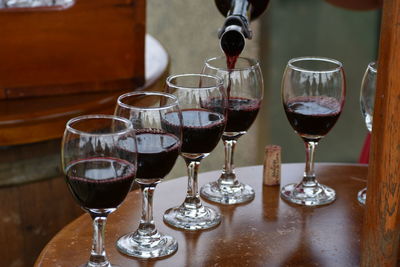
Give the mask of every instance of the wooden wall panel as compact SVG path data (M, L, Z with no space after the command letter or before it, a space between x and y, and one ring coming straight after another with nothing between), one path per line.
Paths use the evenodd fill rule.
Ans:
M73 199L62 177L12 187L4 187L0 188L0 213L2 218L0 221L0 247L2 251L1 255L1 266L13 266L17 267L26 266L33 266L36 258L46 243L63 227L83 212Z

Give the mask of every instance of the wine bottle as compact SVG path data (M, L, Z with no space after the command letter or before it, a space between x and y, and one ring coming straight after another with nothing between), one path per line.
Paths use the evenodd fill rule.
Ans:
M218 9L226 18L225 22L218 32L218 37L220 40L220 45L225 54L229 56L238 56L244 48L245 44L245 39L252 39L252 32L250 28L250 21L260 16L268 6L269 0L215 0L215 3Z

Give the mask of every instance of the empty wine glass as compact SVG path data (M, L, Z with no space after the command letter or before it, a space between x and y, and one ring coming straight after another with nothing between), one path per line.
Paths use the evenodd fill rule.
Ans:
M179 101L182 113L183 121L183 134L181 154L185 161L187 166L188 176L188 187L186 197L182 205L167 210L164 215L164 221L170 225L182 229L191 230L206 229L218 225L221 220L221 215L214 209L210 207L204 206L201 202L198 191L198 170L202 159L209 155L212 150L216 147L220 139L226 124L225 116L226 104L226 98L222 80L215 76L196 74L182 74L168 77L166 89L169 93L176 95ZM176 127L176 116L170 116L166 117L166 124L172 128ZM219 104L217 106L210 107L211 101Z
M114 116L102 115L89 115L71 119L67 123L62 142L62 167L66 177L66 181L71 192L77 202L93 218L93 243L89 262L82 266L93 267L111 267L107 258L104 246L104 235L107 216L119 206L130 190L135 177L136 169L136 143L134 130L131 121Z
M283 199L293 203L309 206L315 206L328 204L334 201L336 197L335 191L331 188L321 184L317 181L314 170L314 155L315 149L318 143L332 128L340 116L345 100L345 82L344 71L342 65L339 61L333 59L314 57L302 57L289 60L284 73L282 83L282 99L285 112L288 119L295 132L303 139L306 149L306 163L305 170L302 181L297 184L288 184L281 189L281 195Z
M125 94L119 97L115 113L116 115L127 118L132 122L135 129L138 149L138 159L137 163L138 167L136 181L140 186L142 194L142 216L138 228L135 232L129 233L121 237L117 242L117 249L121 252L130 256L142 258L154 258L166 256L175 252L178 246L177 242L173 237L162 234L156 229L153 218L153 196L156 185L171 171L179 154L181 146L181 115L176 96L158 92L135 92ZM174 128L166 127L164 122L172 113L174 117Z
M238 57L234 69L227 68L226 57L219 57L206 60L202 73L214 75L221 77L224 81L224 85L227 90L228 99L227 118L227 123L222 138L224 144L225 154L225 159L222 173L217 181L206 184L200 190L201 196L211 201L226 204L234 204L246 202L254 199L255 194L253 189L248 185L239 182L234 171L234 152L237 140L245 134L255 120L261 105L263 94L263 80L260 66L257 60L248 58Z
M372 129L373 117L374 104L375 100L375 96L377 77L377 66L375 62L370 62L364 74L361 86L360 99L361 112L366 124L368 130L371 134ZM367 187L358 192L358 200L361 204L365 204L367 191Z

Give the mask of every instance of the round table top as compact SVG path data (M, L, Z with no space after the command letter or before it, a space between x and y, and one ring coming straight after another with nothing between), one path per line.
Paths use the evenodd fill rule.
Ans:
M106 250L111 263L121 266L273 266L359 266L360 241L364 207L357 202L357 192L366 186L367 165L326 163L316 165L317 178L322 183L334 188L337 193L337 200L330 205L319 207L306 207L290 204L281 199L279 195L280 186L262 186L262 166L249 166L235 169L239 180L252 186L256 193L255 199L249 203L238 205L223 205L204 201L204 204L217 208L223 215L222 223L214 229L194 232L177 230L169 227L162 220L163 213L168 208L179 205L184 201L187 185L186 177L166 181L158 185L154 197L154 218L157 227L161 232L175 237L179 244L178 252L166 258L151 260L142 260L122 255L116 250L115 241L123 234L136 230L141 215L141 200L139 190L132 191L118 210L109 216L106 231ZM92 234L92 223L89 215L84 214L61 230L46 246L38 258L35 266L77 266L87 261L90 253ZM282 174L281 185L300 181L304 168L304 163L282 164ZM199 174L199 185L218 179L220 171L212 171Z

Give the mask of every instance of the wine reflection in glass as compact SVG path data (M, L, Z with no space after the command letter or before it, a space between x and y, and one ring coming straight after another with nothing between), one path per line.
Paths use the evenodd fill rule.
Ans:
M142 216L137 230L131 233L128 233L118 239L117 244L117 249L124 254L140 258L155 258L167 256L175 252L178 246L177 241L173 237L160 233L156 228L153 218L153 196L156 186L171 170L179 154L181 146L181 115L177 98L169 94L158 92L146 92L142 91L125 94L119 97L115 113L117 115L129 119L135 128L138 152L137 162L138 168L135 181L140 185L142 196ZM164 120L171 114L175 114L175 127L171 128L165 127Z
M285 112L288 119L295 132L300 135L305 144L306 152L306 161L305 170L302 181L297 184L289 184L284 186L281 190L281 197L290 202L307 206L315 206L328 204L334 201L336 197L335 191L331 188L318 182L314 170L314 159L315 149L319 142L331 129L334 126L340 115L345 101L345 82L344 71L342 65L339 61L332 59L316 57L302 57L289 60L285 70L282 82L282 99Z
M368 130L371 134L372 130L373 116L374 105L377 77L377 67L376 62L369 63L362 80L360 95L360 102L362 117L363 115ZM364 188L358 192L357 196L358 200L361 204L365 204L366 200L367 188Z
M236 176L234 168L234 153L237 141L241 136L245 134L255 120L261 105L264 90L262 73L258 60L241 57L237 58L236 64L233 69L227 68L226 57L209 58L205 63L202 73L214 75L222 78L228 95L227 122L222 138L224 145L225 155L225 159L222 173L217 181L206 184L201 189L201 195L208 200L224 204L236 204L246 202L254 199L255 194L253 188L246 184L239 182ZM214 102L209 103L212 105L218 105Z
M130 121L120 117L104 115L90 115L74 118L67 122L62 142L62 167L64 171L69 189L77 202L93 219L93 242L89 262L82 266L93 267L111 267L104 248L104 237L106 221L109 214L116 210L125 198L130 190L136 174L136 142L134 130Z
M213 208L202 205L198 191L198 172L201 160L208 156L217 145L222 135L226 122L225 116L226 108L226 97L222 79L215 76L200 74L183 74L168 77L166 88L167 92L173 94L178 98L181 109L183 121L182 125L183 131L181 154L187 165L188 181L187 193L184 201L180 206L168 209L164 215L164 221L168 224L177 228L188 230L200 230L210 228L219 224L221 220L221 216L219 212ZM165 124L172 129L176 126L176 117L173 113L166 117ZM210 107L210 101L216 101L219 103L218 107Z

